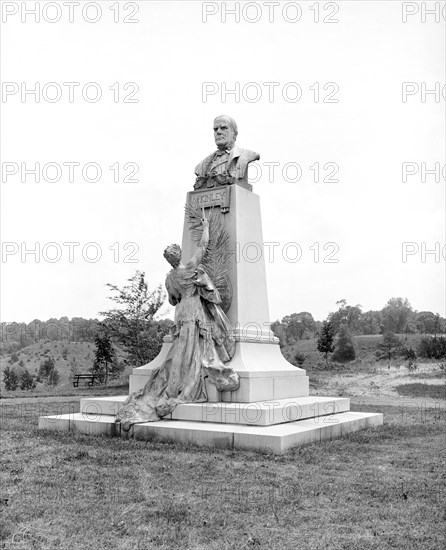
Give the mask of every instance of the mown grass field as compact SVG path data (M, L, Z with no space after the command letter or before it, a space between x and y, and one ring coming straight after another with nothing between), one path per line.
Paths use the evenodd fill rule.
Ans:
M391 400L375 405L353 404L352 410L384 412L385 426L356 433L339 440L300 448L282 457L248 452L238 452L63 433L37 432L37 418L40 414L78 411L79 397L58 398L1 401L3 452L1 474L1 547L7 549L162 549L225 550L259 548L274 549L439 550L445 546L445 440L446 412L444 399L427 408L419 398L407 398L402 407Z

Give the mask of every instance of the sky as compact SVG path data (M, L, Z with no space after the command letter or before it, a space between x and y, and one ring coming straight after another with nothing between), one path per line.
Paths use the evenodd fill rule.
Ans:
M186 193L193 189L195 165L215 149L212 127L214 117L225 112L238 122L237 144L260 153L258 167L249 170L254 192L260 196L264 243L278 243L266 260L270 316L269 322L294 312L309 311L322 321L341 298L366 310L381 309L391 297L407 297L415 310L431 310L445 316L446 247L445 218L445 11L429 14L425 10L445 2L358 1L273 3L196 2L185 1L93 2L67 7L61 2L2 2L1 55L1 320L14 321L80 316L90 318L112 306L106 282L122 287L137 269L145 272L150 287L163 284L169 267L161 254L168 243L181 242ZM37 6L38 17L25 13L23 6ZM160 314L171 317L173 309L166 304ZM40 181L30 172L37 164Z

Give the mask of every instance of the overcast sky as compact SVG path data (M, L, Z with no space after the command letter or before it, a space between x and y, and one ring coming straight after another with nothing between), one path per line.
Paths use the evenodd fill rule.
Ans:
M255 192L261 197L264 242L279 243L266 263L271 321L293 312L308 311L321 320L336 308L336 301L344 298L352 305L361 304L365 310L382 308L391 296L407 297L415 309L445 313L445 174L421 173L445 165L445 97L425 90L442 90L445 83L445 22L443 14L427 16L415 2L379 1L298 2L275 7L259 2L240 12L240 22L221 12L235 3L179 2L140 2L94 3L84 14L74 6L70 24L68 7L38 3L40 22L22 12L21 3L3 2L1 49L2 83L2 253L1 316L3 321L27 321L64 316L95 317L110 306L106 282L121 286L137 269L145 271L151 287L163 282L169 267L161 254L168 243L181 242L186 192L193 188L195 165L215 149L212 128L213 117L224 112L238 120L238 145L260 153L260 168L251 172ZM20 168L23 162L28 169L40 162L40 183ZM102 178L96 182L93 164L82 177L82 167L93 162L102 168ZM38 97L20 94L38 83ZM223 92L234 88L240 85L240 98ZM271 182L267 163L278 163ZM40 246L40 258L23 252ZM60 182L45 181L59 176L56 168L48 162L61 166ZM70 183L68 162L73 162L74 181ZM102 98L92 102L99 89ZM403 182L403 162L408 174ZM163 314L173 314L166 305Z

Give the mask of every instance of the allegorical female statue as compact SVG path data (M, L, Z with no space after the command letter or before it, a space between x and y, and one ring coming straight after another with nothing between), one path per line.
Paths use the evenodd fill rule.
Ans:
M230 368L224 365L233 357L236 343L232 337L230 324L220 305L222 297L202 265L202 261L209 243L209 222L204 215L201 222L203 232L196 253L184 266L181 260L181 248L176 243L166 248L163 255L173 267L165 279L170 304L176 306L173 333L173 343L163 364L153 370L151 376L143 389L130 395L117 417L124 430L128 430L132 424L140 422L156 421L172 412L178 403L203 402L207 401L205 378L217 387L218 391L233 391L239 387L239 376Z

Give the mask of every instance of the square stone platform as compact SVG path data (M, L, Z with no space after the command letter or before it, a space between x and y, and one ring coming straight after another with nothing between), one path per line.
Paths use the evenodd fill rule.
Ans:
M383 415L379 413L350 412L349 398L310 397L312 396L245 403L210 402L178 405L171 415L160 421L142 423L133 425L129 432L123 432L120 424L115 422L115 416L128 396L87 398L81 400L80 412L62 415L41 416L39 420L39 429L63 431L75 431L86 434L131 437L148 441L165 441L194 444L200 446L257 451L277 454L281 454L297 446L338 438L361 429L383 425Z

